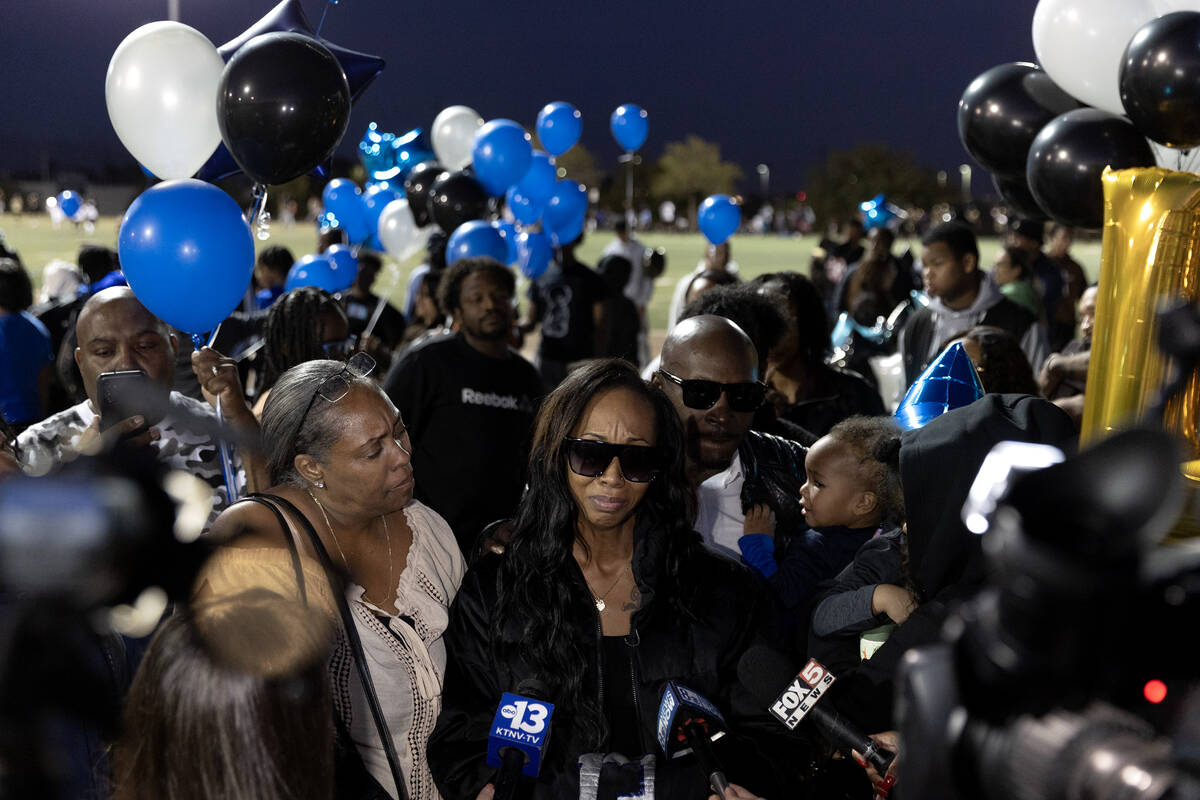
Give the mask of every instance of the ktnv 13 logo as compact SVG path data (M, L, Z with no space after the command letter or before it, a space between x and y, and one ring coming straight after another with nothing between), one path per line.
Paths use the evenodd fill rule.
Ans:
M554 709L553 705L509 693L505 693L493 724L493 735L536 746L541 744Z

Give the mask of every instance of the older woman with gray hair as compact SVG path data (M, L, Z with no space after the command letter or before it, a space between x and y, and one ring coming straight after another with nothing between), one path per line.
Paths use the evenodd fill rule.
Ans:
M329 666L334 703L343 733L352 740L369 773L391 797L439 798L426 763L426 741L439 714L446 653L443 637L449 609L466 569L451 529L437 513L413 499L414 480L409 435L397 409L369 376L375 362L360 352L346 362L314 359L286 370L275 384L263 412L262 429L272 487L267 493L229 507L215 522L212 533L226 542L204 571L197 595L231 593L256 585L301 596L341 618L341 635Z

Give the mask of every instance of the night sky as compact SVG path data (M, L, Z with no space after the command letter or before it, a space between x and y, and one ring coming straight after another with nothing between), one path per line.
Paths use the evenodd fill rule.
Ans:
M650 113L650 135L642 154L657 159L665 143L693 133L721 144L723 157L740 163L747 176L745 189L757 190L756 163L769 164L773 191L802 189L806 173L832 150L874 140L913 151L929 167L952 170L970 160L958 140L954 112L963 89L980 72L1002 62L1034 59L1030 25L1037 0L968 0L921 2L776 0L762 3L644 0L485 3L345 0L330 8L321 34L336 44L385 57L388 67L356 104L340 153L349 156L370 121L398 134L430 123L442 107L465 103L486 118L510 117L532 129L540 106L555 99L572 102L583 112L583 143L604 167L612 167L619 151L608 130L608 115L621 102L636 102ZM104 80L108 62L119 42L139 25L167 17L167 0L4 0L0 14L3 100L0 113L0 172L40 167L45 159L65 166L131 162L112 129L105 107ZM272 8L270 0L181 0L181 21L199 30L219 47ZM314 26L325 4L321 0L303 0ZM991 188L977 171L976 191Z

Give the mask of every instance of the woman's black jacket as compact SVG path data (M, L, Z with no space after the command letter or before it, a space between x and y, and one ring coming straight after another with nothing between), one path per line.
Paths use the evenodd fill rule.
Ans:
M745 734L758 725L767 729L774 722L750 705L746 692L736 684L738 659L758 637L762 600L759 585L744 566L702 548L697 537L679 567L682 585L692 588L691 618L679 612L667 593L665 529L641 519L636 526L632 568L643 601L633 616L626 644L634 648L632 676L626 664L619 671L603 665L599 616L574 558L561 566L562 603L571 610L565 620L579 632L581 641L593 641L582 692L600 702L603 689L617 681L631 682L640 719L644 753L657 753L655 775L658 797L703 798L708 794L694 762L677 760L665 765L655 737L658 708L665 682L672 679L703 695L724 712L732 733L714 746L731 779L750 787L762 783L765 770ZM553 677L535 675L518 648L509 648L509 657L498 657L491 644L491 619L503 590L500 555L488 555L469 570L452 607L446 638L448 661L443 697L443 708L428 748L431 771L445 800L472 800L495 771L485 764L489 728L502 694L529 678L553 685ZM589 744L572 725L559 697L539 698L559 705L533 798L579 797L578 757L585 752L606 752L606 747Z

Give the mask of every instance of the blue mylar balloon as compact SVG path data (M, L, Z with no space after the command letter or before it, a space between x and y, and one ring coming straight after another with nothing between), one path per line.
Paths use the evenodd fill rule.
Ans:
M550 155L557 156L563 154L576 144L580 137L582 129L581 113L568 102L557 101L548 104L542 108L537 117L536 128L540 143Z
M577 219L581 220L586 213L588 203L586 187L570 179L562 179L557 181L543 213L543 222L546 227L557 230L572 225Z
M741 208L729 195L718 194L710 196L703 201L698 210L698 227L707 240L714 245L721 245L739 228L741 221Z
M370 185L363 193L362 198L369 239L377 234L379 218L387 204L395 200L405 197L401 184L393 185L387 182Z
M436 158L423 128L416 128L396 138L390 142L391 159L396 174L388 178L397 181L401 184L413 167L420 163ZM376 178L381 179L382 175Z
M59 207L65 216L69 218L73 217L79 210L81 206L81 200L79 195L73 191L69 190L64 190L57 195Z
M519 191L518 187L512 187L505 193L506 204L517 221L529 225L536 223L542 216L546 204L545 199L536 201Z
M476 132L472 154L472 162L476 178L491 196L501 196L521 179L529 169L532 154L531 137L518 123L507 119L496 119L488 122Z
M333 265L334 276L337 284L333 291L338 292L348 290L353 284L358 272L358 260L356 252L349 246L341 244L336 244L331 246L325 251L324 255Z
M922 427L933 419L951 410L968 405L983 397L984 391L974 367L962 344L955 342L935 359L909 388L893 416L902 429L910 430Z
M516 188L523 196L542 202L548 200L554 189L557 176L556 168L546 153L535 149L533 152L529 168L517 184Z
M553 257L553 249L548 235L540 232L522 232L517 235L518 266L524 275L530 279L535 279L544 273L548 267Z
M610 118L610 129L616 141L628 152L634 152L644 144L648 134L648 115L645 110L634 104L623 104L615 109Z
M501 232L485 220L471 220L460 225L450 236L447 242L445 254L447 267L464 258L477 257L489 257L503 263L507 263L508 247Z
M517 240L518 232L515 225L509 222L496 220L491 223L493 227L497 229L504 238L507 249L507 254L503 262L508 265L516 265L518 261L518 255Z
M239 207L231 197L213 185L192 179L166 181L150 188L133 201L122 220L118 240L118 250L123 272L136 296L154 315L182 331L196 334L211 331L235 309L249 286L254 264L254 239Z
M322 193L325 211L334 215L352 243L361 243L372 233L368 228L366 214L361 191L354 182L346 178L335 178L326 185Z
M323 254L309 254L297 260L289 270L284 287L284 291L288 292L301 287L311 286L322 289L330 293L341 291L338 287L344 282L343 274L339 274L334 262Z

